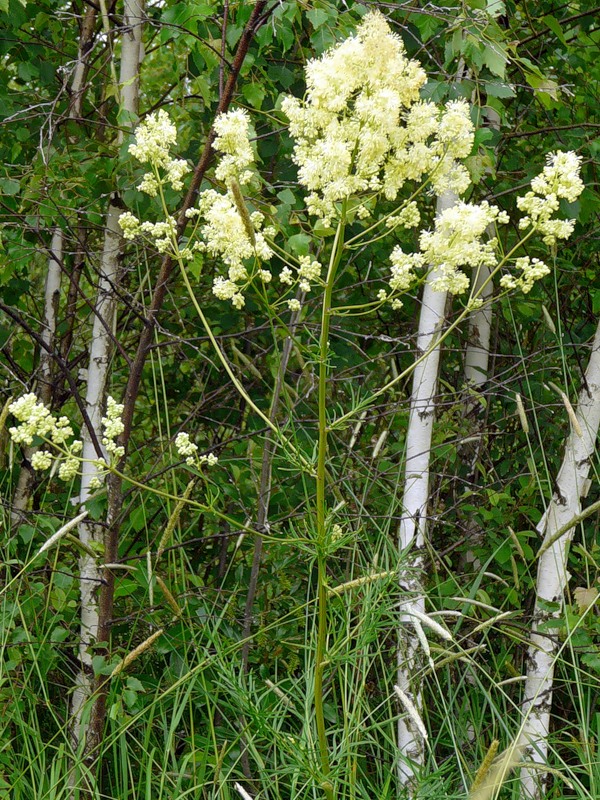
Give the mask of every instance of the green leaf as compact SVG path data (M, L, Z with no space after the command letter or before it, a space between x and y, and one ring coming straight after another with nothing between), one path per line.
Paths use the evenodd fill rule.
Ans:
M32 526L26 525L20 525L18 529L18 533L21 540L27 545L33 538L36 532Z
M421 90L420 94L422 99L430 100L434 102L440 102L447 97L448 90L448 85L446 82L431 80L430 79Z
M8 179L0 179L0 192L4 194L9 196L13 196L17 194L20 190L20 186L19 182L14 180Z
M281 203L288 206L294 206L296 199L294 193L289 189L287 188L277 193L277 196Z
M68 629L61 626L56 626L52 631L50 637L50 641L56 643L60 643L65 641L69 637L70 633Z
M600 653L597 649L591 652L585 653L581 656L581 660L583 664L599 672L600 672Z
M127 688L133 691L143 693L145 692L145 688L139 679L133 676L128 676L126 682Z
M133 530L137 532L141 531L145 527L146 523L146 514L144 506L139 506L133 510L129 517L129 522Z
M465 58L471 66L476 67L479 71L484 65L484 48L479 40L473 36L469 34L465 41L464 52Z
M557 106L559 102L559 86L557 82L544 76L540 77L533 73L526 73L525 76L528 83L535 91L536 96L545 108L549 109Z
M107 505L105 492L101 495L93 496L86 501L85 505L88 510L90 518L95 521L101 520L106 510L106 505Z
M27 82L33 79L38 77L39 71L36 65L31 63L25 62L21 62L18 66L17 71L19 76L23 81Z
M93 671L95 676L106 674L107 665L105 656L101 655L96 655L92 657L92 665Z
M323 9L313 9L308 11L306 15L312 24L314 29L316 30L326 23L328 20L329 16L328 12Z
M123 699L128 708L133 708L137 701L137 693L126 688L123 692Z
M506 8L505 3L501 0L487 0L487 12L491 18L495 18L503 14L506 14Z
M291 251L297 255L302 256L308 255L311 241L311 237L303 233L299 233L288 238L288 244Z
M567 42L560 24L556 18L552 15L546 15L542 17L543 21L547 26L555 35L563 45L567 46Z
M508 60L508 56L505 50L497 43L489 44L485 47L483 56L485 64L491 72L501 78L504 78Z
M465 165L467 168L471 177L472 183L476 185L480 183L484 175L488 175L493 172L493 162L489 155L485 153L481 153L465 159Z
M515 97L515 90L508 84L500 82L487 82L485 85L485 91L488 96L499 98L510 98Z
M265 96L265 91L264 86L260 83L247 83L242 88L242 94L249 104L255 108L260 109Z

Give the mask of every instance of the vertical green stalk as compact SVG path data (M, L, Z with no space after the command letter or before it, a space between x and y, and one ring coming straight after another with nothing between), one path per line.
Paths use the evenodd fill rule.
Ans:
M316 552L318 576L317 615L318 621L315 661L314 690L314 702L321 766L323 781L321 785L328 800L334 800L333 786L328 778L330 772L329 755L325 725L323 687L324 664L327 638L327 604L328 598L326 564L327 557L326 538L326 498L325 494L327 441L328 432L326 406L327 392L329 337L332 295L337 269L340 262L344 244L345 218L346 209L344 204L337 228L327 273L323 300L319 348L318 407L318 447L316 485L316 521L317 525L316 538Z

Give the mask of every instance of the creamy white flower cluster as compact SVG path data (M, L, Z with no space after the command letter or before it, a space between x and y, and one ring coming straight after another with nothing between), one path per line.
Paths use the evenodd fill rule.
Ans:
M306 293L312 290L312 284L316 283L321 284L322 264L310 256L300 256L298 262L298 267L294 268L296 272L288 266L284 266L279 275L279 279L281 283L291 287L297 286L302 292ZM300 311L301 307L300 301L297 298L287 299L287 305L289 309L294 312Z
M56 456L46 449L38 449L31 457L31 465L35 471L49 469L56 458L60 459L58 474L61 480L70 481L77 475L83 443L79 440L68 441L75 434L67 417L63 416L56 419L46 407L38 401L35 394L29 393L10 404L9 411L21 424L8 429L13 442L31 446L35 437L39 437L59 452Z
M199 468L205 465L212 467L218 463L218 457L212 453L207 455L203 454L198 457L198 446L190 440L189 433L181 432L176 436L175 443L175 447L179 455L185 458L188 465Z
M500 280L500 284L503 288L510 289L521 289L525 295L531 290L535 282L550 273L550 268L538 258L531 258L527 256L515 259L515 268L521 272L516 277L512 275L504 275Z
M469 277L459 268L467 266L473 268L481 266L495 267L497 263L496 247L497 239L492 237L484 242L483 237L488 226L493 223L506 224L509 220L507 213L485 201L479 204L458 203L446 209L436 217L434 230L421 233L419 244L424 263L436 269L438 273L432 287L438 291L447 291L453 294L460 294L469 288Z
M469 155L473 145L474 133L467 102L460 100L452 101L441 111L434 103L419 101L419 91L427 79L419 63L405 56L403 44L379 12L371 12L365 16L355 34L306 65L307 92L303 102L290 96L283 101L282 108L289 120L289 132L295 140L294 160L299 167L299 180L309 191L307 202L309 211L328 224L336 214L336 204L353 195L369 192L382 192L388 200L394 200L405 182L429 177L432 189L439 194L450 189L459 194L468 189L469 177L465 168L456 161ZM363 206L362 214L365 218L370 212Z
M436 217L434 230L421 232L419 241L420 253L405 253L400 246L395 247L390 257L392 268L389 284L393 293L404 293L416 279L416 270L426 264L430 266L436 273L433 285L434 290L460 294L469 288L469 279L461 267L496 266L496 238L482 239L490 223L508 223L508 215L489 203L473 204L459 202L443 211ZM401 307L397 298L391 302L394 308Z
M540 175L536 176L531 183L532 190L522 197L517 198L517 207L527 214L518 222L521 229L531 228L542 233L543 242L549 246L555 246L558 240L568 239L574 228L575 220L566 220L554 219L553 216L559 208L561 198L573 203L585 188L580 176L581 158L572 151L549 153L546 159L547 163ZM521 289L524 293L528 293L536 281L550 273L549 267L539 259L525 256L515 259L516 275L508 274L501 277L500 284L505 289Z
M149 164L153 170L144 175L141 183L138 188L151 196L156 196L159 186L159 175L158 170L164 170L167 182L176 190L181 190L183 186L182 177L190 171L190 167L184 160L172 159L170 155L170 147L176 143L177 133L175 125L171 122L167 113L162 109L156 113L150 114L137 128L135 132L135 143L130 145L129 151L141 164Z
M322 267L321 263L309 256L301 256L299 259L299 265L296 271L296 277L289 267L284 267L279 274L279 278L282 283L292 286L297 282L300 289L304 292L309 292L312 288L311 283L320 281L322 271Z
M386 227L390 228L403 227L408 229L413 228L418 226L420 222L420 213L416 202L413 201L408 204L396 214L389 216L386 220Z
M164 221L153 223L148 221L140 222L134 215L129 212L125 212L119 217L119 222L124 238L132 240L139 236L146 234L151 238L159 253L164 253L175 248L176 241L176 228L177 222L175 218L171 216ZM186 258L193 258L193 253L192 248L187 248L180 253Z
M224 194L211 189L202 192L196 208L187 210L188 218L200 217L203 221L200 230L202 241L196 243L194 247L220 259L228 268L227 277L219 276L214 280L213 293L220 299L230 301L235 308L240 309L245 305L244 291L254 278L266 284L272 280L272 273L259 264L271 259L273 252L266 240L275 236L275 230L270 226L263 228L264 216L260 211L249 212L240 187L248 185L256 174L251 168L254 164L254 154L250 141L250 124L246 110L237 109L220 115L215 122L216 137L212 147L222 155L216 169L216 178L225 182L227 188ZM246 265L251 258L254 262L252 269Z
M176 142L176 129L165 111L161 110L151 115L135 130L135 143L129 146L129 151L138 161L151 165L151 171L145 174L138 188L151 196L156 196L160 186L170 183L174 189L179 190L183 187L182 177L191 170L185 161L171 158L170 149ZM119 222L124 238L130 240L145 234L152 240L160 254L176 249L176 219L170 215L166 220L153 223L148 221L141 222L132 212L125 212L119 216ZM192 248L187 248L180 255L188 259L194 258Z
M264 215L257 211L250 213L245 208L241 208L231 188L225 195L213 190L207 190L201 194L197 208L187 212L189 217L200 215L205 219L200 231L204 241L196 243L196 248L219 258L228 266L228 277L217 276L214 281L213 292L219 299L228 300L238 309L243 307L245 302L243 292L250 280L250 275L244 261L253 258L262 261L268 261L274 255L265 238L275 236L275 230L270 227L261 230L264 220ZM271 280L271 273L264 269L257 269L254 276L266 283Z
M124 425L121 418L124 409L124 405L116 402L112 396L108 396L107 401L107 409L106 416L102 418L102 423L104 434L102 443L113 460L118 461L124 454L124 448L116 443L117 438L124 430Z
M540 175L533 179L531 183L532 191L517 199L518 208L527 213L519 222L520 229L526 229L532 226L542 233L544 243L550 246L555 245L558 239L568 239L574 229L575 220L551 219L558 209L561 197L573 203L583 191L584 186L579 173L582 159L572 151L551 153L547 155L547 163Z
M254 171L246 169L254 163L254 155L250 141L250 124L247 112L242 109L237 109L218 116L213 126L217 135L213 143L213 148L223 154L215 173L216 179L226 184L230 179L235 178L242 186L251 181L254 176Z

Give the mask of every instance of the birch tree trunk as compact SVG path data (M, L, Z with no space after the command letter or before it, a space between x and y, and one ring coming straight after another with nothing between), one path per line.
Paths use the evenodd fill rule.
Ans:
M122 210L111 203L107 216L96 304L92 329L85 402L89 419L98 439L102 439L101 428L102 408L110 358L112 350L111 344L116 311L116 295L114 291L117 279L121 241L118 219ZM91 646L97 641L98 619L97 591L100 584L100 573L95 559L86 554L79 559L80 591L80 619L79 666L71 706L71 719L73 744L76 749L84 737L82 726L82 715L85 705L91 694L93 677ZM91 495L90 483L101 478L101 473L94 463L98 456L89 432L85 427L82 431L83 449L82 453L83 463L79 503L84 504ZM79 539L87 546L102 543L102 526L86 521L79 526Z
M464 371L465 383L476 388L480 388L487 382L488 376L489 352L491 333L492 310L489 301L493 293L493 285L489 280L491 272L490 267L483 265L472 270L472 282L476 295L484 301L483 307L471 311L468 318L468 339L465 354L465 366ZM497 112L491 108L487 108L485 114L491 128L499 132L500 126L500 118ZM493 226L488 226L487 233L490 238L495 237L495 230Z
M464 375L465 389L463 407L465 416L469 421L465 442L460 448L461 458L466 467L466 480L472 485L476 484L478 474L477 467L484 442L484 407L478 396L483 390L488 380L492 316L492 307L490 301L493 294L493 284L490 279L491 271L489 266L483 264L473 269L471 284L477 297L481 298L483 305L471 311L468 317L468 336L465 352ZM470 544L464 555L464 561L475 569L479 569L480 563L472 549L483 541L485 532L473 518L465 521L465 534ZM490 128L500 130L500 117L494 109L486 108L486 115ZM494 226L490 225L487 230L488 237L493 238L496 234Z
M555 492L537 530L544 536L545 549L538 561L536 600L527 659L527 670L522 709L524 719L521 732L521 742L525 747L526 759L544 765L548 751L548 738L553 689L554 668L559 644L553 631L541 630L542 626L553 619L559 620L563 612L564 592L568 581L567 564L568 548L574 534L574 527L553 542L554 535L581 511L581 498L584 493L600 424L600 326L599 322L577 407L576 421L567 440L563 461L557 477ZM538 800L546 793L547 774L543 770L523 768L521 772L522 797Z
M107 213L103 245L98 274L98 285L91 336L85 403L90 422L98 440L102 439L101 425L116 321L120 261L122 238L118 220L124 208L117 194L112 194ZM71 703L70 721L73 746L76 751L83 744L86 754L93 752L100 741L103 721L99 722L93 708L88 724L84 722L84 711L94 691L91 646L98 641L100 622L98 592L102 578L97 560L86 554L79 559L81 605L79 655L79 667ZM139 83L143 5L137 0L125 0L124 8L120 71L120 112L124 114L129 126L133 125L138 109ZM83 469L79 501L82 505L89 499L93 482L102 481L102 473L94 462L99 457L89 432L84 429L82 433L83 447ZM101 547L104 542L104 527L86 520L79 527L79 539L89 547ZM117 141L121 143L123 135L119 130Z
M489 301L493 293L493 285L489 280L491 273L489 266L483 265L473 270L473 281L474 293L484 301L483 307L473 310L470 314L468 320L468 338L465 356L465 362L464 375L466 384L480 390L484 386L488 379L489 352L491 332L492 310ZM491 237L495 235L493 228L487 231Z
M53 231L48 260L44 294L44 316L41 337L47 348L40 348L38 391L39 399L46 405L50 405L52 398L52 352L56 331L61 279L61 267L63 251L63 235L61 229L57 228ZM29 505L35 481L35 473L29 461L37 448L28 446L24 451L22 464L12 502L11 513L11 523L14 527L22 522L23 514Z
M420 715L422 707L422 697L420 689L419 667L422 662L419 640L424 638L418 619L412 614L413 610L424 612L422 577L424 566L423 556L429 495L429 474L431 443L437 390L440 349L434 345L440 335L444 320L447 293L435 291L432 286L437 274L432 270L424 287L417 339L417 358L430 349L430 353L414 370L409 420L407 432L403 507L399 530L399 546L402 551L410 549L408 560L400 575L400 589L405 599L401 603L398 658L398 686L413 704ZM398 723L399 771L400 782L408 791L410 797L413 793L416 774L424 763L425 743L422 733L411 717L402 715ZM451 193L447 193L438 199L437 208L438 215L455 204L457 197Z
M40 354L40 379L38 389L39 400L49 407L52 400L52 349L56 330L60 291L61 270L64 245L64 234L61 228L55 228L52 235L45 287L44 317L42 336L43 341L48 345L48 349L42 348ZM94 41L96 18L96 7L89 4L82 22L77 57L73 70L70 88L71 100L68 113L70 120L79 117L85 92L85 82L89 67L89 54ZM30 459L36 448L26 448L13 499L11 510L11 523L13 527L21 522L23 513L29 505L35 481L35 474L30 464Z

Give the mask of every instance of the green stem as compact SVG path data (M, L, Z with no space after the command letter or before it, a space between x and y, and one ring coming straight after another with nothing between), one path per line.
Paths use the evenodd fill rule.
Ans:
M328 598L326 564L326 463L328 430L327 421L327 392L329 336L331 314L332 296L336 272L341 259L345 226L345 204L336 232L329 264L323 301L319 349L318 418L318 445L316 487L316 521L317 525L316 552L318 573L317 620L318 624L315 660L314 693L314 702L320 758L323 781L321 785L327 800L334 800L333 787L328 778L330 772L329 755L325 725L323 685L325 655L327 639L327 626Z

